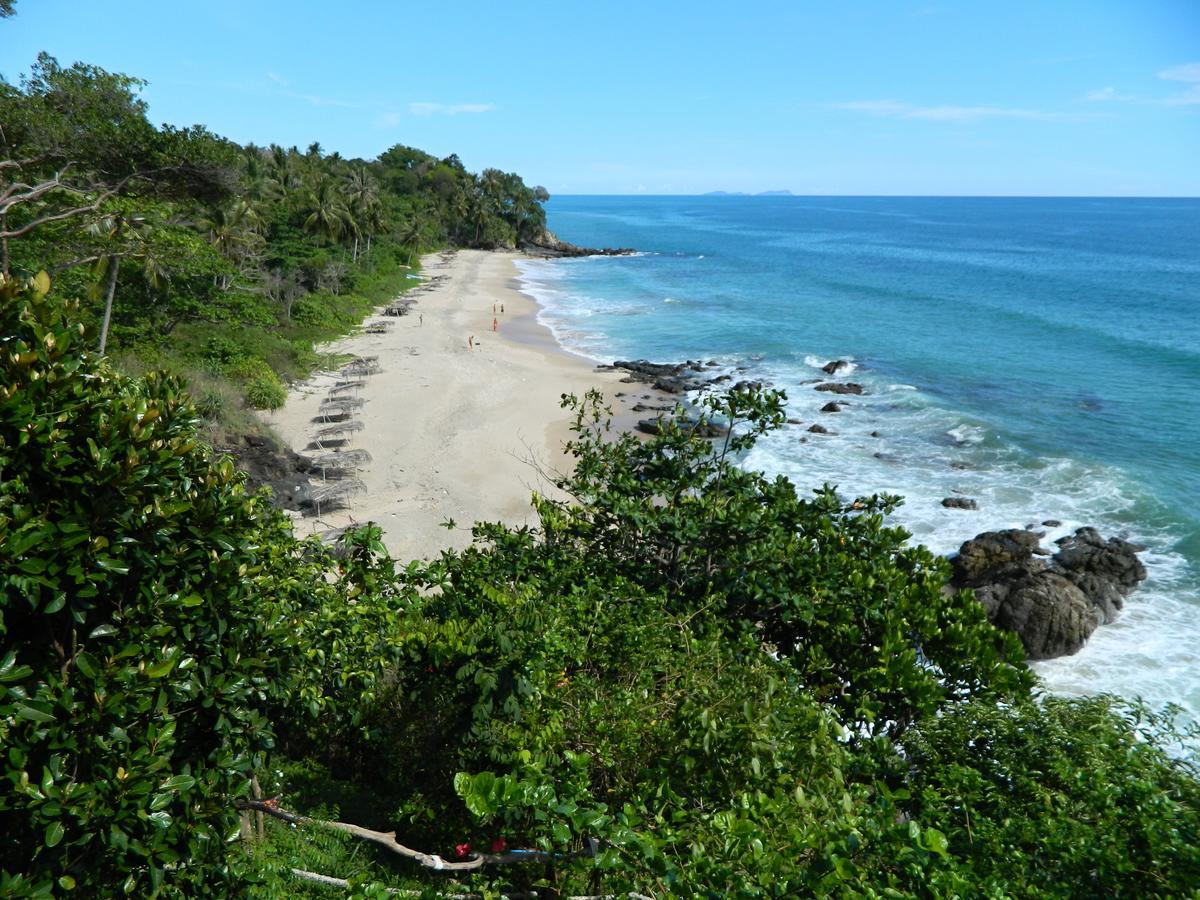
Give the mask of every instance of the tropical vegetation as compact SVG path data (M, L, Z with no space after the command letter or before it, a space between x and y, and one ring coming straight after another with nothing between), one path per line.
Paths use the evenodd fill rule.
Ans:
M535 498L536 526L476 523L472 545L425 563L391 560L374 524L351 530L333 546L295 536L287 519L206 441L203 420L230 414L245 399L270 407L287 379L315 362L313 341L344 329L406 280L418 251L443 245L508 246L541 233L545 193L494 169L472 176L459 162L396 146L369 162L322 151L239 146L203 130L150 126L134 79L43 57L19 86L0 85L0 896L512 896L571 897L1016 896L1195 896L1200 879L1200 733L1173 715L1115 699L1044 697L1012 636L992 628L970 592L946 592L947 564L888 522L896 497L843 497L831 485L803 497L789 481L740 468L738 460L783 418L781 395L751 387L711 399L697 426L673 424L648 441L613 433L599 396L569 397L574 469L557 483L563 499ZM723 442L699 437L709 419L731 427Z

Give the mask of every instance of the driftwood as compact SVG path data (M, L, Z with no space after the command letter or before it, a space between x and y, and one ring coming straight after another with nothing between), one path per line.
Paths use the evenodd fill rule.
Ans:
M260 811L293 825L310 825L343 832L380 846L404 858L411 860L428 869L449 872L472 872L490 866L594 857L599 849L599 842L590 838L586 849L565 853L556 853L531 849L512 850L500 853L485 853L473 852L464 860L448 860L437 854L427 853L407 847L397 841L395 832L380 832L350 823L331 820L314 819L284 810L273 800L252 800L243 799L238 802L238 809Z

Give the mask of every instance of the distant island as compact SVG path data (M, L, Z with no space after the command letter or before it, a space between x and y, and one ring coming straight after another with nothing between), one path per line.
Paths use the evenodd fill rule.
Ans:
M706 192L700 196L755 196L759 197L774 196L794 196L791 190L776 190L764 191L752 194L747 192L730 192L721 190Z

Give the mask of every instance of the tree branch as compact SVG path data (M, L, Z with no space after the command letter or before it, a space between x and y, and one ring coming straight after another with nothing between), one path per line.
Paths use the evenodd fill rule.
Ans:
M274 800L240 799L236 804L237 809L260 811L293 825L308 824L344 832L379 845L403 857L414 861L426 868L438 871L463 872L477 871L487 865L500 865L591 857L595 856L598 849L598 842L590 839L588 849L560 854L530 849L514 850L499 854L475 853L463 861L447 860L436 854L430 854L407 847L399 843L394 832L379 832L350 823L309 818L280 808Z

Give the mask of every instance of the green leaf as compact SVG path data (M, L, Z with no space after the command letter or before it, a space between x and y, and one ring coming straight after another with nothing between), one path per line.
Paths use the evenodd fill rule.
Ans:
M63 825L59 822L53 822L46 828L44 843L47 848L52 848L58 845L64 837L65 831Z
M118 629L114 626L110 624L103 624L92 630L89 635L89 638L97 638L116 634Z
M55 716L30 706L21 704L16 707L18 717L41 723L47 723L57 721Z
M146 668L146 675L154 680L165 676L174 668L176 662L175 658L168 658Z
M187 790L194 786L195 780L192 776L184 775L176 775L163 782L160 786L160 790L174 791L181 790Z
M924 839L926 844L930 850L944 857L948 856L948 840L943 832L933 827L927 827L924 832Z

